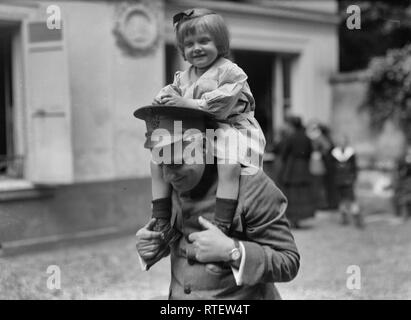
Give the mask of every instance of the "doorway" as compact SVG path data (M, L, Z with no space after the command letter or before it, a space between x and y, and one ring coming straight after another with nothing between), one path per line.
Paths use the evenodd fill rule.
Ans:
M15 28L11 26L3 25L0 22L0 175L7 174L9 167L13 160L14 149L13 140L13 99L12 76L12 41Z
M274 141L273 108L273 72L275 57L273 53L237 50L233 52L233 61L241 67L248 76L248 83L255 100L256 109L255 110L255 117L261 126L267 142L267 149L269 150Z

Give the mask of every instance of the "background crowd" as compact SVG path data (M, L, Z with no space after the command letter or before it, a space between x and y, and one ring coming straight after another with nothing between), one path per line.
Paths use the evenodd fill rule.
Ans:
M333 136L329 128L318 121L310 121L305 127L298 116L288 116L284 125L277 133L273 150L275 157L272 176L288 198L287 216L293 228L299 228L302 220L314 217L317 210L338 211L341 215L341 224L347 224L351 219L358 228L365 228L363 215L357 201L355 191L359 168L357 162L357 156L346 135ZM396 165L393 180L395 213L405 219L409 218L411 206L411 149L407 149Z

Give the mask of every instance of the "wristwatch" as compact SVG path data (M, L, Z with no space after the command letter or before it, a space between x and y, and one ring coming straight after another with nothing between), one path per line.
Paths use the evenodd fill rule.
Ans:
M240 248L239 241L235 239L232 240L234 240L235 248L232 249L229 254L230 260L230 262L234 262L240 259L241 257L241 252Z

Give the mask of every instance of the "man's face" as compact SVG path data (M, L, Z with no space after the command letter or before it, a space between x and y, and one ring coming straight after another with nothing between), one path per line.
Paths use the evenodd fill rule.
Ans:
M175 190L181 192L185 192L193 189L200 181L205 169L205 164L184 164L178 164L172 165L162 164L163 175L164 181L171 184Z
M164 181L171 184L176 191L182 192L186 192L193 189L198 184L202 177L204 172L205 165L204 154L203 156L203 160L201 164L188 164L183 161L185 160L180 160L177 164L173 164L174 160L176 160L174 157L174 149L172 149L171 156L171 164L161 164L163 175ZM186 145L186 143L183 143L183 149Z
M196 67L200 69L207 69L216 59L218 55L218 51L211 35L207 32L203 32L199 31L194 34L186 36L184 40L184 53L186 58L189 63Z

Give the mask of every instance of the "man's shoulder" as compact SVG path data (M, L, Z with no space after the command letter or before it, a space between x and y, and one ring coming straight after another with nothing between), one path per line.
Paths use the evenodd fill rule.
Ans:
M245 184L249 183L253 183L255 181L265 181L269 182L274 183L270 177L260 168L258 168L255 173L256 174L244 174L240 176L240 182Z
M240 176L240 193L242 193L246 196L251 196L257 193L263 196L275 196L284 197L282 192L275 183L262 169L258 169L258 170L255 174L245 175Z
M240 183L239 202L243 212L247 217L250 213L254 217L258 216L268 220L273 219L278 219L282 217L287 207L287 199L281 190L276 185L274 181L263 172L260 168L257 173L253 175L245 175L240 177Z

